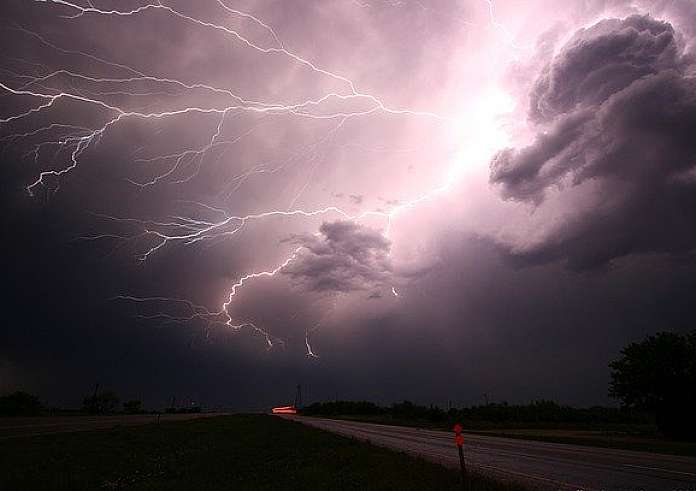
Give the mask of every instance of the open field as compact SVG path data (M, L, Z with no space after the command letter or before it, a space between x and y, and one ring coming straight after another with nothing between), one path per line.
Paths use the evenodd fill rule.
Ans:
M189 414L149 414L123 415L104 415L98 416L80 415L58 416L14 417L0 417L0 440L11 438L42 435L58 433L110 429L122 426L136 426L154 423L172 422L214 417L226 414L224 413L191 413Z
M188 489L408 489L416 490L439 489L461 489L458 472L429 462L276 417L261 415L235 415L184 421L115 428L99 431L87 431L9 438L0 444L0 489L71 489L132 489L137 490ZM476 476L472 482L472 490L512 490L521 488Z
M591 425L535 424L531 423L514 425L502 423L477 422L463 423L467 433L557 443L563 443L587 446L651 452L672 455L696 456L696 442L684 442L668 440L658 436L655 428L650 425L619 424L599 425ZM389 416L354 415L329 416L333 419L439 430L451 430L450 425L423 420L394 418Z

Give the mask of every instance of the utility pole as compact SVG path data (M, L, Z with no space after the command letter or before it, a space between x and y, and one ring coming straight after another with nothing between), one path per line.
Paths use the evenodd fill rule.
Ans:
M298 384L296 389L296 393L294 406L297 410L298 409L302 407L302 400L301 385Z
M95 385L94 392L92 398L88 401L87 410L95 414L100 412L100 410L97 397L99 392L100 384L98 380Z

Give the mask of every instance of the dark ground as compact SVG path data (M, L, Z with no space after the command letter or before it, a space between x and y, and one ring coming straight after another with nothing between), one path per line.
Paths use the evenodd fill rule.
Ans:
M119 427L110 430L11 438L5 439L0 446L0 490L100 489L166 490L177 489L372 489L429 490L462 489L458 472L412 457L271 416L259 415L236 415L173 423L149 424L137 427ZM474 475L471 490L511 490L520 488Z

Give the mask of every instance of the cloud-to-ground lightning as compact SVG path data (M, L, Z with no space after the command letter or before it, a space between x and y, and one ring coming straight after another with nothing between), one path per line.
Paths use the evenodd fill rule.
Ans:
M259 56L277 55L315 75L343 86L343 91L333 90L299 102L248 99L225 87L161 76L81 50L63 48L43 35L23 27L10 27L48 50L66 56L82 58L113 72L109 77L63 67L55 69L39 65L30 73L7 72L12 82L0 81L0 90L27 103L27 108L0 118L0 126L30 123L38 116L46 117L62 102L91 106L101 121L94 126L83 126L56 121L28 130L20 130L2 137L3 144L16 144L24 140L33 142L29 154L38 164L45 149L52 148L55 155L67 155L65 165L40 171L34 180L26 184L27 193L32 194L41 186L56 190L63 178L78 167L83 156L112 129L129 121L165 120L183 116L202 115L213 119L211 135L202 146L134 159L141 166L166 163L166 168L145 181L129 180L131 184L144 191L164 183L179 185L189 182L199 173L205 159L217 148L235 145L257 129L253 126L230 137L224 135L225 126L233 115L250 114L266 117L287 116L335 123L323 137L306 146L303 154L282 159L275 165L260 162L236 176L229 185L232 193L252 176L276 172L293 161L312 155L315 161L308 176L286 208L236 215L220 207L201 202L188 203L201 211L212 213L215 218L201 219L199 214L176 214L161 220L98 214L99 218L132 227L135 232L84 236L83 240L113 239L147 244L137 255L144 262L170 244L188 245L233 237L253 222L274 217L331 217L358 222L368 218L383 220L383 236L390 236L395 218L402 213L449 190L459 177L455 168L439 185L383 210L350 211L335 205L307 209L296 205L320 162L314 153L338 132L347 120L380 113L402 117L431 119L442 125L456 124L456 118L438 113L391 106L378 96L361 90L351 78L328 69L287 47L273 28L257 16L234 8L222 0L214 2L224 12L255 25L270 36L271 45L260 44L232 28L181 11L160 1L125 10L97 8L91 1L85 6L66 0L34 0L38 4L58 9L59 16L70 22L85 21L92 16L128 18L159 12L187 25L219 33ZM236 331L249 329L262 336L269 348L284 341L251 322L235 322L231 307L238 292L251 280L277 276L303 252L301 246L293 249L274 267L242 275L230 288L219 308L211 310L188 300L165 297L140 297L124 294L117 299L137 303L178 305L187 311L182 314L159 312L143 317L173 322L205 321L209 326L220 325ZM167 107L151 110L137 106L137 99L154 95L174 95L181 93L210 95L210 104L187 105L176 99ZM485 0L490 11L490 22L510 39L510 33L495 20L492 0ZM319 324L304 332L307 356L316 357L308 336L318 328ZM391 292L395 298L401 295L392 285ZM118 96L130 96L127 102L119 101Z

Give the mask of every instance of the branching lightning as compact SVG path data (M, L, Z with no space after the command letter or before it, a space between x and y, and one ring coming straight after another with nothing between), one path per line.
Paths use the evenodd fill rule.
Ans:
M254 132L263 121L232 137L225 137L224 127L235 115L254 114L264 117L287 116L336 122L321 138L307 145L302 152L276 162L258 163L234 177L228 190L232 194L254 175L272 174L315 152L338 133L348 120L379 113L405 117L428 118L446 126L456 122L452 116L388 106L379 96L361 91L352 79L327 69L287 48L273 28L255 15L235 9L222 0L216 0L217 5L227 14L252 23L267 33L273 43L267 46L257 43L234 29L185 13L159 1L128 10L97 8L89 1L86 7L68 0L33 0L58 9L62 18L76 22L95 16L128 18L158 12L194 27L219 33L261 56L283 56L291 63L343 86L344 90L327 92L317 97L290 104L279 101L250 100L226 88L200 82L193 83L147 73L126 64L109 60L88 52L63 48L40 34L23 27L12 27L18 34L32 39L46 49L61 55L79 57L113 71L113 76L103 77L67 68L53 69L24 60L17 60L20 64L35 65L29 74L6 71L14 83L0 81L0 90L22 101L31 101L28 108L0 119L1 126L29 123L38 116L46 116L62 102L90 106L101 116L101 123L94 127L56 122L3 136L0 142L5 145L36 141L27 154L37 165L51 148L55 157L68 154L63 168L43 169L25 189L32 196L40 186L55 192L65 176L76 169L85 153L93 148L108 131L131 120L163 120L195 114L213 118L214 127L205 145L171 153L133 159L139 165L166 164L166 168L147 180L128 180L132 185L144 191L160 184L185 184L197 176L206 158L217 149L234 145ZM147 244L138 254L138 260L144 262L170 244L189 245L234 237L251 223L275 217L307 218L325 216L354 221L375 218L384 221L383 234L389 236L395 219L399 214L447 191L459 176L451 172L442 184L411 199L391 206L386 210L350 212L338 206L305 209L296 206L321 160L316 156L307 181L293 197L286 209L275 209L237 216L224 209L200 202L186 202L200 212L212 214L212 219L201 219L199 214L178 214L159 221L99 214L100 219L118 223L133 230L130 234L116 233L83 236L81 240L114 240ZM172 308L140 317L176 323L202 321L207 327L220 326L236 331L247 329L261 336L269 349L285 342L252 322L236 322L231 312L234 298L247 283L256 279L274 277L295 260L302 251L301 246L294 249L273 268L243 275L231 286L219 308L212 310L185 299L120 295L115 300ZM171 103L170 107L154 110L133 106L134 99L183 93L209 95L211 104L191 106ZM310 344L310 335L321 326L321 321L304 332L307 357L317 358ZM492 0L485 0L489 8L491 24L502 31L511 43L512 37L505 27L495 20ZM113 102L120 96L129 96L128 104ZM395 287L390 287L393 297L401 296ZM359 110L350 108L357 103Z

